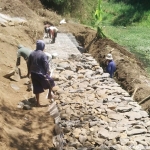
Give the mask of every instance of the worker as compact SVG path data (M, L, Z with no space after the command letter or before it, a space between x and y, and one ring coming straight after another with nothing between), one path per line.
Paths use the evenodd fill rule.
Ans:
M106 59L106 72L110 74L110 78L113 78L114 74L114 73L116 70L116 65L113 59L112 54L108 53L110 54L107 54Z
M52 93L52 89L55 85L54 81L50 76L50 72L49 63L47 57L47 55L43 52L45 47L45 44L43 40L37 40L36 44L36 48L30 55L28 61L28 77L29 77L31 73L31 78L33 86L33 92L35 95L36 100L37 104L36 103L37 107L40 107L40 93L43 93L45 89L49 89L48 97L52 102L53 97Z
M57 34L58 30L55 26L51 25L48 29L49 29L49 33L50 37L52 40L51 41L51 45L53 42L54 44L57 36Z

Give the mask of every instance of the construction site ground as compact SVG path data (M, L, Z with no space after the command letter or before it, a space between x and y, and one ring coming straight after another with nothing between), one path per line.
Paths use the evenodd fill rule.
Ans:
M8 149L12 150L21 149L19 150L28 149L41 149L45 146L53 148L52 138L53 134L54 121L47 112L47 108L45 107L40 108L32 107L32 110L26 110L17 108L18 103L22 101L26 101L28 98L32 102L34 95L30 92L27 91L27 85L24 84L28 81L28 78L24 77L27 73L26 63L22 58L20 67L22 78L17 82L4 77L7 74L12 70L15 69L17 48L18 44L21 44L34 50L35 48L35 44L37 39L43 39L43 34L44 22L47 21L51 22L58 27L60 33L72 33L75 37L79 45L85 48L86 52L90 53L97 61L103 68L103 62L106 54L112 51L112 54L117 65L117 69L114 78L119 85L129 93L133 97L135 101L139 102L150 96L149 95L150 91L149 83L149 79L147 73L146 73L142 64L134 55L129 52L125 48L121 46L109 39L95 39L96 31L86 26L76 23L71 20L67 20L67 23L60 25L59 23L62 17L51 11L49 12L43 9L43 7L40 2L41 1L36 0L30 3L26 3L22 0L15 0L17 1L10 0L0 1L1 13L9 15L13 17L22 17L27 19L27 23L21 24L15 24L10 23L5 26L1 25L0 28L0 40L1 44L0 49L0 75L1 73L0 80L0 129L1 134L0 137L0 146L2 150L6 150ZM149 112L150 104L149 97L145 102L141 104L143 108ZM41 95L41 103L44 105L50 103L45 97L47 91ZM70 47L62 47L61 44L64 41L59 41L60 49L66 51L70 51ZM54 45L49 45L49 49L53 48ZM36 2L37 9L34 8ZM58 44L59 40L54 44Z

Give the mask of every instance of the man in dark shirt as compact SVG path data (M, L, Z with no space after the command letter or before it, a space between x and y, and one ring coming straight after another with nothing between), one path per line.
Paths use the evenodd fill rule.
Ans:
M44 41L40 40L39 39L36 43L36 50L31 53L28 60L28 78L31 73L31 78L33 86L33 93L35 94L37 102L37 105L38 107L41 106L39 100L40 93L44 92L44 89L49 89L49 91L48 98L51 99L53 98L52 93L52 89L55 85L55 84L52 78L50 77L49 64L47 57L47 56L43 51L45 47L45 45Z

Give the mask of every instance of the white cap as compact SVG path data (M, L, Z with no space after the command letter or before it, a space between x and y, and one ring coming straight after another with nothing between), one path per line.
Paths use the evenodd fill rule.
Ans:
M110 54L107 54L106 59L109 60L113 60L112 54L108 53Z

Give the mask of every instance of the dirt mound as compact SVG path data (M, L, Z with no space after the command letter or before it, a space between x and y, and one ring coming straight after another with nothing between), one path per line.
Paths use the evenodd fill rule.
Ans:
M45 107L39 108L32 107L32 110L24 110L17 108L19 102L25 101L34 98L32 92L27 91L27 85L24 84L27 83L28 79L23 77L27 74L26 62L21 58L21 65L19 66L21 73L22 78L17 82L4 77L7 73L14 69L15 69L17 48L18 44L21 44L35 50L35 43L37 39L42 39L43 35L43 27L44 21L50 19L42 17L44 13L51 18L56 17L53 21L58 23L61 16L55 17L55 12L48 12L43 9L40 4L40 1L37 1L36 5L43 13L39 15L38 13L29 8L33 7L36 0L32 3L29 1L9 0L5 0L0 2L1 9L0 13L6 14L13 17L21 17L27 19L27 24L18 25L14 24L8 25L4 27L0 26L0 43L1 41L0 53L1 57L0 62L0 85L1 83L0 92L0 108L1 112L0 121L0 130L1 134L0 139L1 139L0 146L0 150L4 150L8 149L13 150L21 149L19 150L35 149L39 150L50 149L53 147L52 140L53 120L47 112ZM49 103L45 96L48 93L44 93L41 97L43 105Z
M27 7L27 5L26 5L19 0L7 0L3 1L0 1L0 5L2 10L2 13L12 15L10 16L17 17L15 16L20 17L21 17L29 19L29 18L31 19L35 17L36 17L36 15L32 10Z

